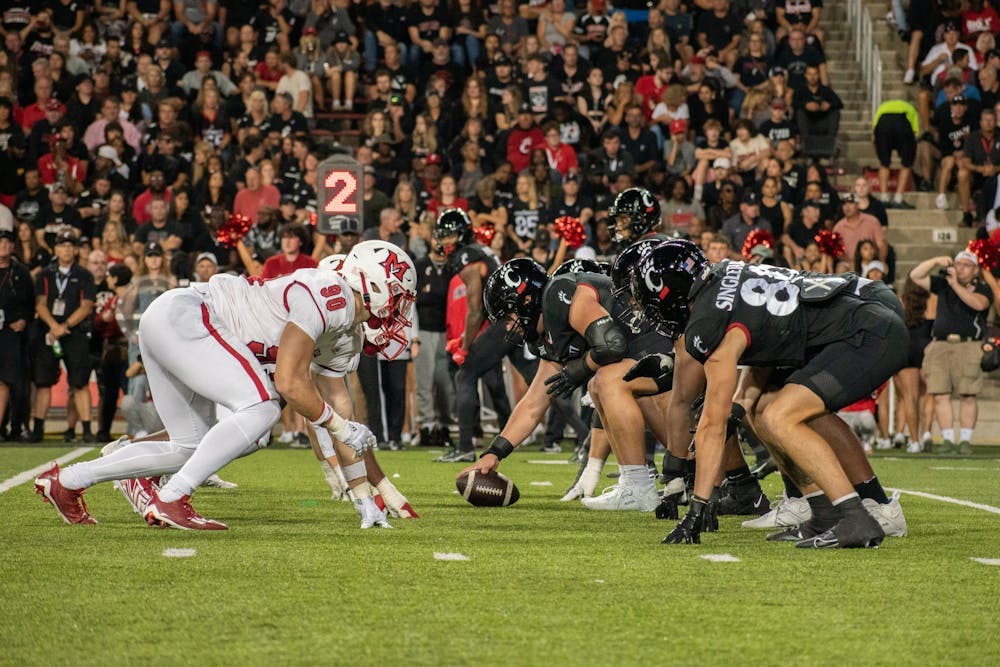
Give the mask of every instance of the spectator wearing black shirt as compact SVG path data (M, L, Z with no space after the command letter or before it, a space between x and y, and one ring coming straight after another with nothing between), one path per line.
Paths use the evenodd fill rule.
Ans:
M640 179L644 179L657 162L658 154L656 137L651 131L645 128L642 107L634 103L626 107L624 128L621 134L622 147L632 157L635 164L633 173Z
M835 151L836 137L839 127L840 111L843 107L843 103L833 90L822 84L819 69L814 66L808 66L805 73L806 85L794 91L792 105L796 115L796 122L802 134L803 151L809 157L830 158Z
M742 37L742 27L739 19L732 14L729 0L714 0L712 4L712 10L702 13L697 22L696 33L698 50L714 49L720 61L731 70L739 54L739 48Z
M406 15L406 24L410 42L405 55L405 62L411 72L419 71L422 62L431 58L434 40L443 39L446 43L450 40L452 31L451 20L443 3L439 3L435 0L420 0L410 6Z
M824 85L828 85L828 78L825 58L819 50L811 46L807 46L805 33L801 30L792 30L788 37L788 41L785 47L781 49L775 59L775 64L783 69L786 75L787 85L794 90L803 87L806 83L806 69L811 66L816 67L819 72L820 80Z
M275 95L272 105L273 113L270 123L269 134L282 137L299 135L308 133L308 122L302 113L294 110L292 97L289 93L283 92Z
M922 369L926 379L928 393L934 397L935 415L942 430L943 453L953 453L957 452L971 454L971 440L978 413L977 394L981 391L983 375L979 365L982 355L981 344L986 332L986 316L992 300L991 288L978 277L979 267L976 255L964 249L953 257L943 256L924 261L910 272L910 278L919 286L938 296L937 312L932 331L932 341L926 348ZM952 394L958 394L960 401L960 432L957 441L953 426ZM936 270L941 273L931 275Z
M982 189L982 193L979 220L985 215L987 208L992 208L997 190L997 175L1000 171L1000 139L996 131L996 114L993 108L985 108L980 113L978 130L973 132L967 137L961 155L958 159L958 192L961 209L965 217L964 222L968 227L972 222L972 213L970 207L972 193Z
M586 242L590 243L593 238L594 233L591 225L594 215L593 205L589 197L581 195L581 177L578 171L573 170L563 178L561 192L562 196L556 199L549 205L544 222L550 224L560 217L567 216L578 218L583 226L586 236Z
M774 149L783 140L798 141L798 129L794 122L787 117L787 104L783 98L774 98L769 105L770 117L760 125L760 133L768 138Z
M617 179L620 174L635 174L635 161L633 157L622 145L623 134L620 128L612 127L605 131L602 140L602 145L588 156L589 167L587 172L591 185L595 187L607 187Z
M384 48L391 44L396 44L400 47L402 57L405 63L408 37L407 28L407 17L405 9L389 0L378 0L368 6L365 12L364 59L366 71L370 73L375 71L378 55L384 52Z
M463 68L452 60L451 48L447 40L438 37L433 41L430 59L423 61L417 83L420 89L427 89L429 81L434 75L444 81L446 93L449 98L458 95L464 84L465 76Z
M155 199L150 202L150 221L137 229L134 238L134 251L137 255L142 253L144 248L152 243L156 243L169 253L179 249L183 241L184 231L175 221L169 218L169 204L162 199Z
M946 104L936 110L931 132L936 134L936 141L925 140L918 141L914 172L925 182L932 182L935 164L940 166L938 177L938 192L936 203L937 209L945 209L949 206L946 192L949 188L953 173L956 167L955 153L964 147L966 139L972 131L972 119L968 111L968 104L964 95L953 95Z
M814 242L816 234L824 228L821 221L822 206L817 200L805 200L799 208L799 214L785 230L780 238L786 263L791 267L799 266L801 262L805 257L807 247Z
M34 292L31 274L26 266L15 260L15 238L12 230L0 227L0 426L3 422L9 398L13 398L12 404L17 405L24 401L26 390L25 378L26 366L26 330L34 316ZM9 438L17 438L20 434L19 420L12 418ZM6 438L0 430L0 441Z
M412 343L420 348L413 361L416 380L417 403L421 445L426 445L442 440L440 428L446 429L451 423L454 410L454 384L449 371L450 356L446 350L447 339L445 321L448 287L455 273L446 258L434 251L433 246L426 256L416 260L417 291L416 306L418 329Z
M548 115L556 99L563 96L562 89L557 79L546 72L546 63L544 57L539 54L534 54L528 57L526 65L526 77L522 84L524 100L530 105L532 112L539 121Z
M77 239L71 232L62 232L55 239L56 262L39 274L35 284L35 311L38 318L33 324L29 344L33 361L32 378L36 389L32 441L39 442L44 438L44 424L50 404L52 387L59 378L60 355L67 371L67 379L78 413L82 418L83 437L86 442L94 442L90 427L91 402L88 386L91 368L89 345L90 323L95 297L95 287L92 275L76 263Z
M732 67L732 72L737 77L738 83L731 96L730 105L738 117L748 91L766 85L769 81L770 62L767 56L767 47L762 34L750 34L747 39L747 52L736 60Z

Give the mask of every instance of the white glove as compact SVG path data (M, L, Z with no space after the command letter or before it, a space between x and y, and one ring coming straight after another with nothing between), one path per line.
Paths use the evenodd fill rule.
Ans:
M360 458L364 452L375 448L376 444L376 438L367 426L357 422L347 420L339 430L331 430L333 436L352 448L355 452L357 458Z

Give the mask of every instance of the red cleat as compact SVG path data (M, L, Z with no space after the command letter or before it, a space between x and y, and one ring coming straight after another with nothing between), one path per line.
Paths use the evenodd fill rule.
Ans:
M227 530L228 526L224 523L203 517L194 510L190 503L190 496L185 496L176 501L168 503L160 500L155 489L154 490L142 516L150 526L171 527L186 530Z
M145 477L116 481L114 485L123 495L132 507L134 512L139 514L143 514L151 498L153 493L158 487L160 477L158 476L153 478Z
M99 523L89 513L83 497L83 490L74 490L64 487L59 480L59 467L58 463L53 462L52 467L40 475L35 481L35 487L36 493L40 494L46 502L52 504L65 522L71 524L95 524Z
M394 518L413 519L419 518L419 516L412 508L408 502L404 500L403 504L397 507L393 506L387 506L386 502L381 494L376 493L373 498L376 505L380 510L384 512L388 509L389 514Z

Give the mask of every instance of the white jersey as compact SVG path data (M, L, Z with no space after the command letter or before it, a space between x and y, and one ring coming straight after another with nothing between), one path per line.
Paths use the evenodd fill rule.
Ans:
M208 283L194 285L191 287L201 293L212 315L246 345L269 373L273 374L280 339L287 324L293 323L318 343L323 337L331 343L343 336L353 336L352 325L355 315L355 303L352 290L339 274L325 270L311 269L300 269L291 274L268 280L221 274L213 276Z
M311 366L311 371L319 375L330 377L343 377L357 370L361 353L363 348L363 333L361 325L357 325L351 333L324 333L317 341Z

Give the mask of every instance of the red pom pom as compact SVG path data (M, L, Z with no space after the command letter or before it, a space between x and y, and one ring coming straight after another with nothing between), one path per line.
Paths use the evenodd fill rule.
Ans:
M481 244L489 247L495 235L495 227L491 221L473 229L476 241Z
M815 235L814 239L819 247L821 253L830 256L834 258L838 258L844 254L845 250L844 242L840 234L827 230L821 230Z
M975 254L979 260L979 264L983 269L991 271L1000 265L1000 248L988 239L976 239L969 242L967 249Z
M565 240L570 249L576 249L580 247L584 244L586 236L582 223L578 218L567 216L562 216L554 221L552 229L555 235Z
M754 229L748 235L741 249L741 254L745 259L749 260L753 249L758 246L762 245L769 249L774 249L774 240L773 235L769 231L762 229Z
M249 217L241 214L233 213L221 227L217 234L218 243L223 246L229 248L235 248L240 240L246 235L253 225Z

